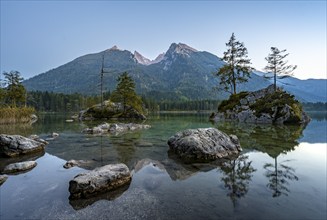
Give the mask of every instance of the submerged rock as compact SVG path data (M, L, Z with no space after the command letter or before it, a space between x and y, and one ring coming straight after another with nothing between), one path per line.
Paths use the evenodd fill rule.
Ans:
M183 159L190 160L194 160L205 161L214 160L218 158L227 158L238 154L242 150L238 138L234 135L228 135L222 132L215 128L200 128L198 129L190 129L179 132L173 136L169 138L168 143L170 150L174 152L179 155Z
M4 154L4 155L9 157L13 157L30 153L33 153L39 151L44 151L44 147L48 143L42 140L34 139L27 138L19 135L11 135L1 134L0 137L0 153Z
M277 124L307 124L310 120L309 116L304 112L300 103L291 95L278 88L276 92L273 85L268 87L254 92L242 92L238 94L231 95L229 99L224 101L219 105L217 113L213 113L210 117L211 120L218 121L234 121L250 123Z
M138 130L143 129L147 129L151 127L150 125L139 124L131 123L126 123L128 124L122 123L115 123L111 124L105 123L92 128L87 128L82 131L83 133L92 134L105 134L103 133L117 134L125 132Z
M0 186L7 180L8 176L6 175L0 175Z
M91 197L102 192L114 190L126 184L130 183L131 179L131 174L128 168L125 164L112 164L101 167L97 168L89 172L80 174L74 177L74 179L69 182L69 191L71 195L69 199L87 198Z
M4 168L3 173L9 174L10 173L22 172L25 171L33 169L37 164L35 161L24 161L26 162L22 162L11 164L10 164Z
M75 166L81 167L86 165L90 163L90 161L80 160L70 160L68 161L62 166L66 169L68 169Z

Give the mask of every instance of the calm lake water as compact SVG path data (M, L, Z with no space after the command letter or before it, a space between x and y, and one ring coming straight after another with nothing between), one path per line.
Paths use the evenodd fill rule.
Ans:
M0 126L0 133L29 135L36 134L43 138L54 132L59 133L59 137L49 142L44 155L32 155L39 165L27 173L9 176L8 180L0 187L0 219L150 219L326 219L326 152L327 117L326 113L310 113L313 119L305 128L300 126L276 126L224 123L211 124L206 114L163 114L151 116L145 123L152 125L151 129L114 136L93 136L80 133L85 128L102 122L91 123L65 122L68 116L57 114L42 115L37 123L32 126ZM203 164L184 164L168 152L167 139L181 129L215 127L229 134L236 134L240 139L243 151L239 158L229 161L219 161ZM77 174L99 166L119 162L125 163L132 171L133 175L131 184L115 192L111 192L88 200L69 200L69 181ZM85 160L89 162L83 168L75 167L67 170L62 167L69 159ZM13 161L0 158L0 168Z

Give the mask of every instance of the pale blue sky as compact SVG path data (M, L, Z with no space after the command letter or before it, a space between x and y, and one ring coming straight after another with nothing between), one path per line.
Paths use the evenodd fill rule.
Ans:
M233 31L238 40L244 42L254 67L259 70L263 69L266 64L265 58L270 51L270 46L275 46L281 49L286 49L290 54L288 58L290 64L299 65L294 75L299 78L326 78L326 1L200 1L183 1L177 2L169 1L45 1L1 1L1 71L19 70L25 79L57 67L83 55L102 51L116 45L120 48L132 51L136 50L148 58L153 59L160 53L165 52L172 42L182 42L201 51L207 51L221 57L226 49L225 45Z

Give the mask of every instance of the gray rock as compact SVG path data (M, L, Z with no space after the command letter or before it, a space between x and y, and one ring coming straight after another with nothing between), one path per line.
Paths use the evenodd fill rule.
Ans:
M147 129L151 127L150 125L139 124L131 123L123 124L125 123L116 123L112 124L104 123L92 128L87 128L82 131L83 133L92 134L103 134L108 133L113 134L117 134L125 132L138 130L143 129Z
M143 129L147 129L151 127L150 125L137 124L133 123L123 124L124 123L120 123L116 124L111 124L109 130L107 130L111 133L119 133L123 132L132 131Z
M24 161L26 162L22 162L10 164L4 168L3 173L12 173L21 172L25 171L30 170L36 166L38 164L34 161Z
M6 175L0 175L0 186L7 180L8 176Z
M33 134L35 135L31 135L27 138L38 141L39 142L44 143L46 145L49 143L43 139L42 139L37 135Z
M218 158L227 158L238 154L242 150L238 139L235 135L229 136L215 128L201 128L199 129L192 129L186 130L179 132L173 136L168 140L168 144L171 150L177 154L183 159L198 160L203 161L214 160Z
M20 155L37 152L40 151L44 151L44 148L47 142L36 139L35 140L18 135L11 135L1 134L0 137L0 153L4 154L5 156L14 157Z
M100 193L103 192L114 190L126 184L130 183L131 179L131 174L128 168L125 164L112 164L101 167L97 168L89 172L80 174L74 177L74 179L69 182L69 191L71 195L70 199L84 198L88 198Z

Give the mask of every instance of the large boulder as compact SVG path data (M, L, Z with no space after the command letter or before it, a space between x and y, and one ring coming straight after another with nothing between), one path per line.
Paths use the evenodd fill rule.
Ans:
M26 154L42 151L44 151L44 148L47 142L44 141L39 139L32 139L28 138L18 135L12 135L0 134L0 154L4 155L8 157L13 157Z
M92 128L87 128L82 131L83 133L92 134L106 134L104 133L117 134L122 133L130 131L134 131L142 129L147 129L151 127L150 125L141 124L131 123L114 123L112 124L104 123Z
M213 113L210 117L211 120L218 121L232 121L263 124L307 124L310 120L309 116L304 112L300 103L292 95L278 88L276 92L273 85L268 87L254 92L242 92L238 94L231 95L229 99L224 101L219 105L217 113Z
M89 172L80 174L74 177L74 179L69 182L69 191L71 195L70 198L73 199L84 198L88 198L100 193L117 189L122 186L131 182L131 174L128 168L125 164L111 164L101 167L97 168Z
M33 169L37 164L35 161L26 161L24 162L20 162L12 164L10 164L4 168L4 170L2 172L7 174L12 173L22 172L25 171Z
M177 133L173 136L169 138L168 143L170 150L174 152L179 155L182 159L186 160L207 161L214 160L218 158L227 158L240 154L238 153L242 150L238 138L234 135L228 135L222 132L215 128L201 128L197 129L190 129L182 131Z

